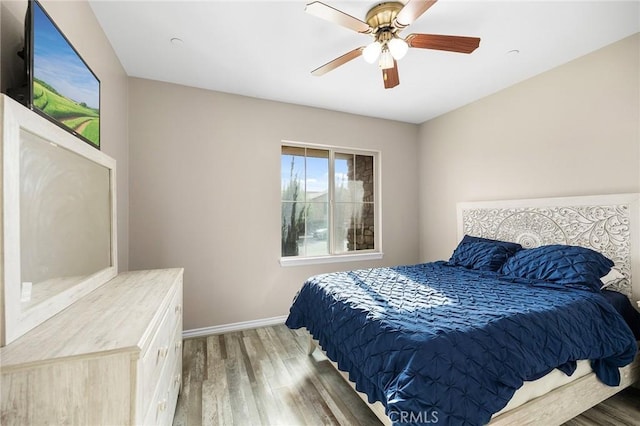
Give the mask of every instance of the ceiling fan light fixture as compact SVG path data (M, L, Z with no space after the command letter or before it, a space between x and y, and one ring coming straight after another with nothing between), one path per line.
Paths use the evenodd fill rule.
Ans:
M383 70L388 69L394 68L394 59L389 49L385 48L382 52L380 56L379 64L379 68Z
M414 33L401 38L399 34L406 26L410 25L439 0L382 0L383 2L375 5L367 12L365 22L359 19L319 1L314 1L308 4L305 10L311 14L359 33L369 35L373 37L372 43L365 46L358 47L340 56L312 71L312 75L319 76L331 71L360 56L364 58L366 62L373 64L377 62L378 66L382 71L385 89L390 89L399 85L398 68L396 63L406 55L409 48L427 49L470 54L479 47L480 38L463 36Z
M382 50L382 46L380 42L374 41L365 47L362 52L362 56L367 63L373 64L378 58Z
M409 48L407 43L403 39L395 37L397 38L393 38L387 43L390 53L395 60L399 60L403 58L406 54Z

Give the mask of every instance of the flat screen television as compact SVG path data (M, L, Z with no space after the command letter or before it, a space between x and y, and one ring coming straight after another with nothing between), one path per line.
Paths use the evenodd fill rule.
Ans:
M100 149L100 81L39 3L35 0L30 0L25 20L25 47L21 55L25 61L26 79L26 93L22 93L23 101L28 107L96 148Z

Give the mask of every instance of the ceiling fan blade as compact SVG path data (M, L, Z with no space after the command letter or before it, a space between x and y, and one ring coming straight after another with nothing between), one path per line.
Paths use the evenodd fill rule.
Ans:
M315 76L321 76L334 69L360 56L364 47L359 47L331 61L312 71L311 74Z
M411 24L417 19L433 5L437 0L409 0L400 11L396 17L394 23L395 27L401 29L406 27Z
M480 38L474 37L442 35L424 34L411 34L404 39L411 48L418 48L440 50L462 53L471 53L479 46Z
M356 18L330 6L318 1L315 1L306 5L305 11L315 16L337 24L360 33L371 33L372 31L371 27L366 23Z
M394 59L394 67L389 69L383 69L382 72L384 85L385 89L395 88L399 83L399 77L397 63Z

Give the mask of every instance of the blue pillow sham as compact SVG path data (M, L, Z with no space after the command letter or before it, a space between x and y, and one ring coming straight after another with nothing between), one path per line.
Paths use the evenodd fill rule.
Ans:
M493 244L485 242L469 242L467 243L460 243L453 253L448 263L451 266L461 266L465 268L483 271L497 271L505 262L509 256L508 250L503 246Z
M485 242L504 247L508 252L510 257L518 251L522 249L521 245L517 243L497 240L467 235L465 235L459 244L473 242Z
M520 244L469 236L465 235L453 253L447 264L451 266L458 266L481 271L498 271L508 258L521 248Z
M507 276L547 281L570 287L580 288L598 292L601 285L600 278L608 273L614 263L603 255L593 250L584 247L565 245L548 245L519 251L511 257L503 264L498 273Z

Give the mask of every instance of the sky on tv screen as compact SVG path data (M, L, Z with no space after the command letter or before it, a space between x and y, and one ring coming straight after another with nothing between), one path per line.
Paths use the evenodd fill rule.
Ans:
M34 24L34 78L45 82L60 94L78 103L85 103L88 107L99 109L99 82L38 5L33 2Z

